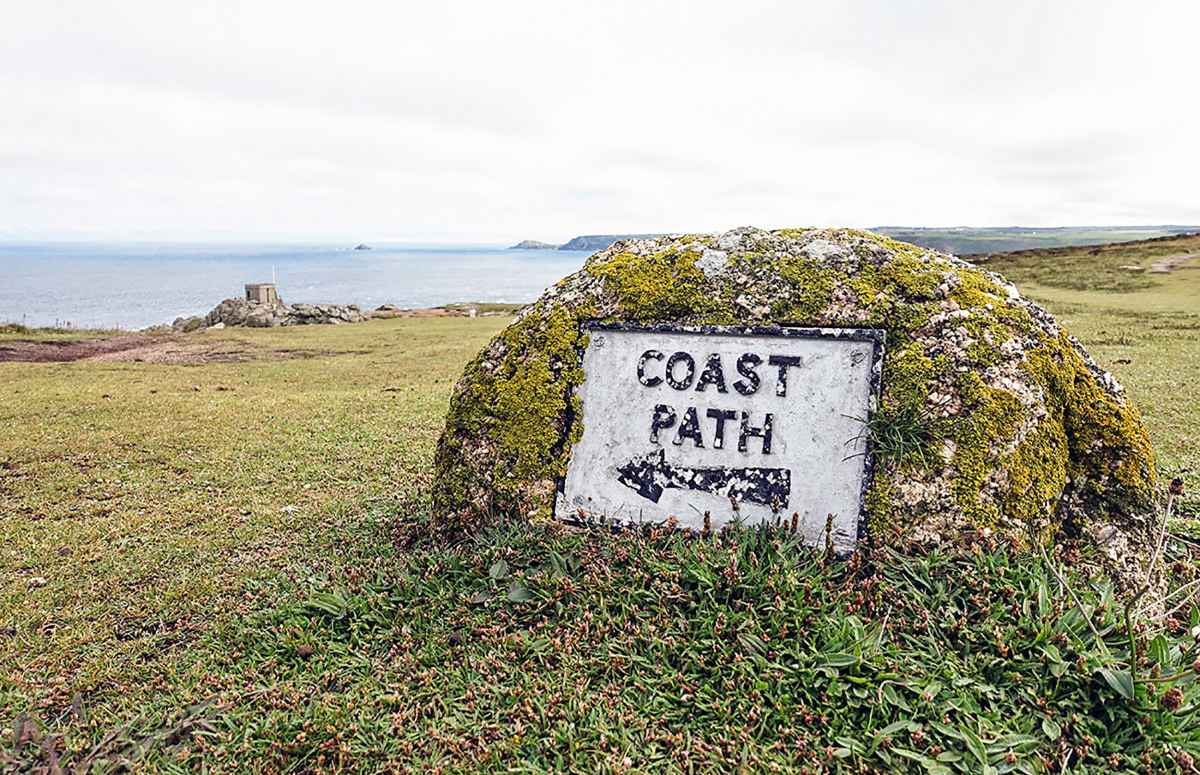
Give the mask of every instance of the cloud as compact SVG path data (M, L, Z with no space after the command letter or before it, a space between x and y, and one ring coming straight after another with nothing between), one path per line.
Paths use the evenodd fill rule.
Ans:
M245 2L234 4L94 0L23 5L9 13L10 36L0 49L0 234L19 237L491 240L566 238L580 232L719 229L742 224L1116 224L1134 221L1200 223L1193 135L1200 111L1194 99L1190 32L1200 20L1194 3L950 3L885 0L842 3L692 2L339 3Z

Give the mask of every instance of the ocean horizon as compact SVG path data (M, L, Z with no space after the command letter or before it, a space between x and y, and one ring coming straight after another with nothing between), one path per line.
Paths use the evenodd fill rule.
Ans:
M354 250L352 246L322 244L94 242L0 242L0 323L85 328L138 329L174 321L177 317L205 314L225 298L242 297L246 283L275 282L284 302L354 304L369 310L384 304L418 308L461 302L527 303L562 277L582 267L588 251L514 250L501 245L392 243L372 244L372 250Z

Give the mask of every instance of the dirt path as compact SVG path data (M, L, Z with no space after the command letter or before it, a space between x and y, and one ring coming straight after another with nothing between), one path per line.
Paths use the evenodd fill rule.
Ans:
M1184 263L1195 258L1200 258L1200 253L1191 253L1187 254L1177 254L1168 256L1155 260L1151 265L1148 271L1151 273L1169 273Z
M69 362L104 354L118 354L136 348L149 346L157 342L153 337L129 335L94 339L49 341L15 340L0 342L0 362L16 361L35 362Z
M255 351L247 349L234 342L204 342L184 336L155 337L132 334L104 338L52 341L13 340L0 342L0 362L69 362L83 360L106 362L133 362L190 364L243 361L259 357L303 357L310 353L296 352Z
M103 338L51 341L16 340L0 341L0 362L68 362L85 360L95 362L128 362L170 364L194 364L311 358L347 354L364 354L364 351L336 351L312 349L278 349L247 347L244 343L233 341L209 341L188 335L151 336L131 334Z

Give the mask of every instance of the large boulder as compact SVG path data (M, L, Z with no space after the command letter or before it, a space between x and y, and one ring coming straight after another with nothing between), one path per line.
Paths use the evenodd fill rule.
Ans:
M1147 433L1121 388L1045 310L1025 298L1004 278L947 255L860 231L801 229L772 231L744 228L717 235L692 235L621 241L589 258L582 270L562 280L526 309L470 363L455 390L436 456L435 501L443 530L469 532L503 515L548 520L574 442L580 437L576 388L583 377L584 320L724 325L865 327L886 329L881 405L870 427L876 438L876 461L866 500L871 537L888 544L939 542L984 529L1019 541L1030 535L1139 534L1148 529L1156 474Z
M226 326L242 326L251 325L250 321L252 314L261 317L262 313L269 310L268 306L241 298L230 298L222 301L205 316L205 324L209 327L223 322Z

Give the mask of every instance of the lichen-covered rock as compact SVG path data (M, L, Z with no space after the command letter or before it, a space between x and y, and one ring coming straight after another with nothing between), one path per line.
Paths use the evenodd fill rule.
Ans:
M173 332L190 333L201 329L206 326L206 321L205 317L199 316L191 316L187 317L177 317L168 328Z
M1098 526L1115 526L1124 533L1144 532L1151 514L1155 472L1147 434L1121 388L1045 310L1026 299L1006 280L955 258L865 232L846 230L763 230L744 228L717 235L691 235L619 242L589 258L582 270L564 279L526 309L470 363L455 390L436 458L435 502L449 531L469 531L503 514L547 520L579 428L574 388L582 381L583 320L686 323L690 324L871 327L887 330L881 407L871 425L877 437L876 466L866 501L871 535L886 543L937 542L984 529L1021 541L1031 530L1084 536Z
M228 326L269 327L320 324L336 324L366 321L368 317L355 305L270 304L238 298L223 299L202 321L209 327L222 323Z

